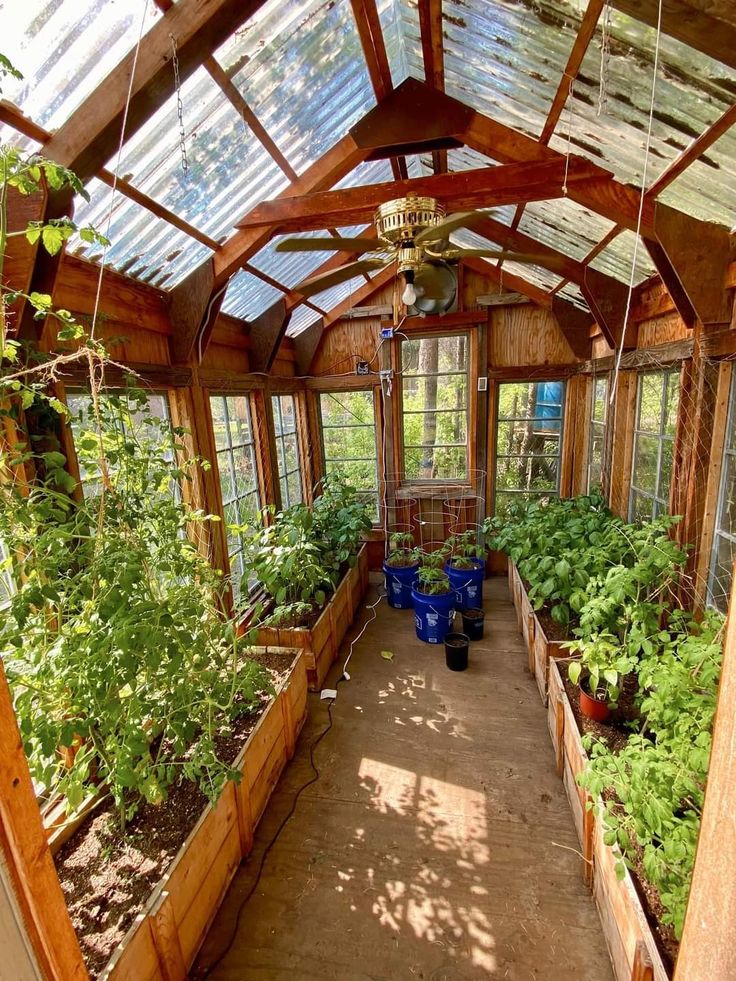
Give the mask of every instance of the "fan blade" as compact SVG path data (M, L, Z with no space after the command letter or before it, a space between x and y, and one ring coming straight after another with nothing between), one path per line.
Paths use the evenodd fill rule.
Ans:
M308 297L320 292L332 286L366 272L385 267L389 260L383 259L365 259L346 264L338 268L306 280L294 287L293 292Z
M326 251L335 251L368 252L386 248L386 244L377 238L351 238L327 237L325 238L287 238L278 242L275 247L275 252Z
M419 246L427 242L439 241L447 238L450 233L458 228L466 228L487 217L484 212L476 211L453 214L437 224L418 233L414 238L414 246Z
M553 256L539 254L523 253L508 250L490 249L474 249L452 248L441 253L444 260L468 257L494 258L499 260L515 262L525 264L531 264L554 270L562 269L565 264L563 259Z

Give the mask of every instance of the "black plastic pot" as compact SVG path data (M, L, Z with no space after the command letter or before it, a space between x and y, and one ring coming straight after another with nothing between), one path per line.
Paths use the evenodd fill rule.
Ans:
M479 608L470 608L462 611L462 615L463 631L471 641L482 640L484 633L484 622L485 614L483 610Z
M450 632L445 637L446 664L449 669L455 671L462 671L466 669L468 665L469 638L466 634L454 632Z

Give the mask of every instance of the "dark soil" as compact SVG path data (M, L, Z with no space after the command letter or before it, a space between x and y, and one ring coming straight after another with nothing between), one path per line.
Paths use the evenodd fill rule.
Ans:
M618 752L624 747L632 730L632 725L638 717L638 710L635 703L636 687L636 677L630 676L626 679L618 706L608 723L599 723L584 716L580 711L577 686L568 680L565 664L561 664L560 668L566 692L580 733L589 734L605 743L611 751ZM642 860L643 850L633 842L632 877L650 926L665 964L672 973L679 948L679 943L671 927L663 923L662 918L666 912L657 890L648 881L644 872ZM604 800L615 799L611 792L603 791Z
M468 641L464 639L455 638L451 638L445 637L445 645L452 648L458 649L462 649L468 646Z
M395 557L392 559L387 559L385 563L389 568L405 568L418 567L418 563L417 560L406 557Z
M56 868L87 967L93 978L101 971L193 828L207 803L204 794L191 782L183 782L170 788L167 799L160 805L144 804L129 823L125 835L120 831L117 813L111 800L103 803L58 852L55 858ZM237 720L230 735L217 740L220 757L229 763L233 762L247 740L269 700L268 694L263 692L260 709ZM294 655L265 650L252 655L267 670L274 686L285 677Z
M550 609L546 604L540 609L535 612L536 616L542 627L546 638L550 641L565 641L571 639L570 634L570 627L562 625L553 620L550 614ZM522 580L523 585L528 595L530 587L528 582Z

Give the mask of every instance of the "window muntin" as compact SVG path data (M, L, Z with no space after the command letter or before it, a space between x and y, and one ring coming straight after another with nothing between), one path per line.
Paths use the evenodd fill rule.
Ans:
M282 507L286 508L303 500L302 487L302 472L297 433L296 402L293 395L274 395L272 399L275 438Z
M468 479L469 377L470 339L467 333L437 337L427 337L404 340L401 347L402 419L404 477L408 480Z
M320 393L320 410L325 470L327 474L338 473L371 504L374 523L378 518L378 474L374 399L372 391Z
M240 583L244 570L244 539L241 533L234 530L233 526L252 524L257 517L261 506L251 412L248 395L241 394L232 396L210 395L210 408L216 447L216 462L223 506L223 515L227 531L228 549L233 593L236 599L240 593Z
M592 383L588 447L587 490L602 486L603 474L603 463L607 430L609 383L608 376L593 377Z
M667 511L672 470L675 433L679 400L679 371L673 371L642 374L638 377L636 413L629 506L629 521L648 521Z
M500 383L498 389L498 404L495 471L495 514L504 515L512 504L558 496L559 491L565 388L564 381L526 382Z
M733 563L736 558L736 381L732 380L730 392L728 417L721 470L717 515L715 522L708 583L708 603L723 612L727 612L732 582Z

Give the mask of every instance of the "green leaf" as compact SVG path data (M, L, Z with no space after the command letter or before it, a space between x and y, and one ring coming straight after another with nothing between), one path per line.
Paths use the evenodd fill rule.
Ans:
M59 251L63 244L64 240L64 236L58 227L50 225L45 225L42 230L42 241L45 248L51 255L55 255Z
M389 661L392 661L394 657L394 653L388 650L382 650L380 653L382 658Z

